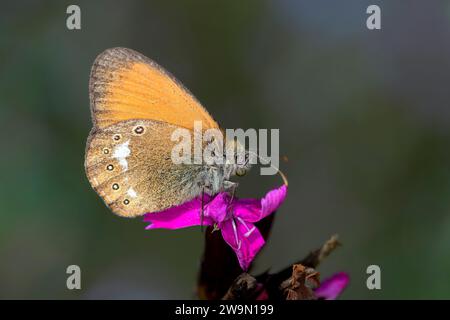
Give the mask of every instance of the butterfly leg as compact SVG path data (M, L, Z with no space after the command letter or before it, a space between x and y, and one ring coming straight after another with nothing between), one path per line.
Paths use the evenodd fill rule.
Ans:
M204 214L204 187L202 188L201 199L201 210L200 223L201 229L200 227L201 232L203 232L203 228Z
M231 196L228 203L227 208L227 212L229 212L232 208L232 204L234 200L235 194L237 189L238 183L233 182L229 181L225 181L224 184L224 190L225 190L230 193Z
M238 184L239 183L234 183L231 188L231 197L229 203L229 205L231 205L234 199Z
M223 182L223 188L222 186L223 191L227 192L234 193L236 188L237 188L238 184L237 182L227 181L227 180Z
M204 206L205 202L204 201L205 187L202 187L201 198L201 213L200 220L201 232L203 232L204 228L203 230L204 212ZM213 226L213 230L210 232L212 233L218 230L219 230L218 225L215 223Z

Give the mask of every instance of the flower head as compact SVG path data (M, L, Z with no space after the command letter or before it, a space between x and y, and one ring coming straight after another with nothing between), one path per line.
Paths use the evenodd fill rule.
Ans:
M243 199L233 198L227 193L223 192L218 194L214 197L205 196L203 208L203 219L201 218L202 202L200 198L196 198L179 206L172 207L163 211L152 213L148 213L144 215L144 221L152 223L145 229L154 229L158 228L175 229L201 225L216 226L221 232L224 239L232 248L236 254L240 265L243 270L247 270L256 255L261 249L266 242L254 224L274 212L281 205L285 198L287 193L287 186L284 185L276 189L269 191L262 199Z

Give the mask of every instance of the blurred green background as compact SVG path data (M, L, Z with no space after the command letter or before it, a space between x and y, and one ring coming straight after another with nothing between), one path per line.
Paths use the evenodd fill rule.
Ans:
M3 3L0 18L0 126L2 140L0 163L0 298L56 298L60 299L123 298L194 298L195 281L203 246L203 236L199 229L145 231L141 219L123 219L112 214L90 187L83 168L85 142L91 126L88 96L89 71L95 56L108 47L123 46L137 50L157 61L186 85L225 128L280 128L280 154L288 157L288 162L280 164L290 181L289 196L278 213L269 244L257 259L255 272L285 267L318 246L333 233L339 233L343 246L329 257L320 268L323 278L337 271L350 272L351 282L342 299L450 298L450 1L316 1L205 1L27 1ZM240 181L239 196L260 196L280 182L278 177L259 176L256 169ZM369 31L366 27L366 8L371 4L380 4L382 12L382 31ZM366 287L366 267L372 264L380 265L382 273L382 290L369 291ZM80 265L82 272L82 290L66 290L66 267L72 264ZM66 27L66 7L77 3L81 8L82 30L69 31Z

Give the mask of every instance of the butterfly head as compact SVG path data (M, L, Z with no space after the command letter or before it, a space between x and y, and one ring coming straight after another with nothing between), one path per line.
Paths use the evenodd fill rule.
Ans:
M235 175L238 176L244 176L251 167L251 163L250 159L252 154L247 150L245 150L244 146L236 139L229 141L226 145L226 162L230 169L231 176Z

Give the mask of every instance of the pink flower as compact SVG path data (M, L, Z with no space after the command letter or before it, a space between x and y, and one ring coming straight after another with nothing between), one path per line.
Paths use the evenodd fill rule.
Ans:
M335 300L341 294L348 284L349 280L349 276L344 272L340 272L325 280L321 284L315 291L316 296L320 299L331 300Z
M285 198L287 193L287 186L284 185L269 192L261 199L241 199L235 198L231 200L231 196L227 193L221 192L214 197L204 196L203 221L203 225L216 226L219 228L225 241L232 247L236 254L240 265L243 270L247 270L256 255L265 244L264 238L254 224L274 212L281 205ZM154 213L148 213L144 215L144 221L152 223L145 228L147 229L154 229L158 228L175 229L201 225L201 199L197 198L178 206L172 207L163 211Z

